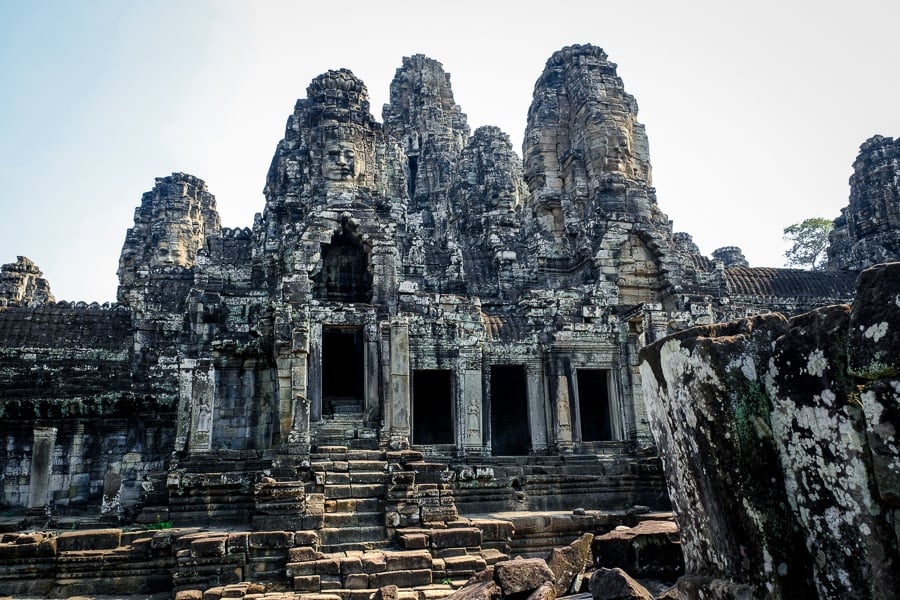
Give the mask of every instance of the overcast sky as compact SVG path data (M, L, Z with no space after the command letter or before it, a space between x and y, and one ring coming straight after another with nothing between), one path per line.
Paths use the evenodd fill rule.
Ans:
M334 2L193 0L132 2L0 0L0 264L28 255L43 270L58 300L115 300L117 259L143 192L153 189L154 179L180 170L203 178L214 195L225 227L251 226L254 213L262 211L264 178L287 117L313 77L329 69L348 67L368 85L373 112L379 120L391 80L404 55L423 53L442 62L471 127L496 124L510 135L519 154L533 86L550 54L567 44L590 43L604 47L640 108L639 119L647 127L658 202L677 230L689 232L705 255L724 245L740 245L753 267L783 265L783 227L811 216L836 217L847 203L849 174L860 143L872 135L900 136L900 79L897 48L900 2L681 1L572 1Z

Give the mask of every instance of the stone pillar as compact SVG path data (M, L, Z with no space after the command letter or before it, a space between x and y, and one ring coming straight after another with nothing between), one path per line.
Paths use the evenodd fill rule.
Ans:
M29 483L29 489L28 510L29 514L44 514L48 508L50 496L50 486L57 429L52 427L35 427L33 434L33 442Z
M561 374L556 376L550 387L550 401L554 411L556 426L555 433L557 450L562 453L571 453L574 446L573 439L571 401L567 375Z
M84 422L79 422L76 426L72 437L72 441L69 453L69 504L86 502L89 495L89 474L82 471L85 467L84 452Z
M408 448L410 435L410 398L409 363L409 343L408 322L397 320L391 323L390 352L390 408L388 412L389 422L389 443L392 449Z
M108 472L104 479L103 494L100 512L101 519L109 521L118 521L121 511L121 494L122 478L121 474L114 472Z
M293 364L290 369L290 401L293 405L292 413L288 413L291 417L290 432L288 438L292 453L308 454L311 446L310 422L311 414L311 405L308 395L308 353L302 352L289 362Z
M308 365L308 397L310 404L310 419L314 422L321 421L322 411L322 327L320 323L314 322L310 323L309 347L307 363Z
M188 441L191 431L191 414L193 391L193 373L198 361L194 359L181 358L179 362L179 387L176 420L176 426L175 453L180 452L188 449Z
M212 447L213 428L215 404L215 383L212 365L200 361L191 373L190 420L191 425L188 446L191 453L209 452Z
M465 369L461 375L462 380L461 389L462 403L464 416L463 421L464 426L461 433L463 447L467 455L479 456L484 454L484 423L482 371L475 369Z
M547 413L543 396L542 375L539 364L526 365L527 397L529 409L529 423L531 431L531 440L532 452L538 453L546 451L548 446L548 424Z
M373 324L365 326L363 335L364 353L364 413L368 420L377 414L379 410L380 384L379 386L380 376L379 357L380 337L378 327ZM407 342L407 366L408 364L408 340Z

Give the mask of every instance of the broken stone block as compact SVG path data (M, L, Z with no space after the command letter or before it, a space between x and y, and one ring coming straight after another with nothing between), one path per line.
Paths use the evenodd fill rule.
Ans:
M531 592L547 582L553 582L554 574L543 559L519 559L499 562L494 565L494 579L500 587L505 596L527 592Z
M555 596L564 596L571 590L573 582L576 576L584 571L585 567L590 564L591 554L591 543L594 538L593 534L587 533L564 548L554 548L547 563L554 576L553 581Z
M595 571L590 581L590 590L593 600L652 600L653 596L648 590L622 570L618 568L610 569L601 568Z
M528 596L527 600L556 600L557 596L554 583L548 582L543 584Z
M492 581L483 581L465 585L450 595L445 597L445 600L497 600L503 597L503 593L499 585Z
M658 521L648 520L639 523L633 528L619 528L606 534L595 537L591 546L596 566L608 568L621 568L635 577L660 578L672 581L684 572L684 562L677 525L672 521Z

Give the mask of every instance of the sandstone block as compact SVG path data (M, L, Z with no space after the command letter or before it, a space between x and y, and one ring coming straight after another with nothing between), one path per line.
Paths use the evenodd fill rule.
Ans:
M450 595L446 596L446 600L497 600L504 595L496 582L492 581L484 581L468 584L462 587Z
M400 536L399 541L401 546L407 549L423 549L427 547L428 537L424 534L404 534Z
M254 532L249 534L248 544L250 548L291 548L294 544L294 533L285 531L266 531L264 532Z
M226 552L226 546L227 536L210 536L191 541L190 551L192 556L197 557L203 557L224 556Z
M554 580L554 574L543 559L519 559L501 562L494 564L494 580L498 583L505 596L521 593L534 591L543 584Z
M229 554L233 554L246 553L249 549L249 532L236 532L234 533L229 533L226 542L226 552Z
M321 554L311 547L308 546L292 547L288 549L288 560L291 562L297 562L314 561L321 557Z
M456 528L452 529L431 531L431 543L432 547L437 548L465 547L477 547L481 546L482 539L481 530L476 528Z
M582 536L567 547L561 548L554 548L548 561L548 565L554 576L553 584L556 596L562 596L569 592L576 575L582 572L589 563L591 555L591 543L594 536L588 533Z
M547 582L539 587L529 595L527 600L556 600L557 596L553 582Z
M684 573L684 562L677 525L671 521L657 521L649 520L638 523L635 527L613 531L595 538L591 547L593 551L597 565L607 568L618 567L635 576L664 578L671 580Z
M340 575L342 571L341 568L341 561L336 558L324 558L316 561L316 572L321 575Z
M428 585L432 583L432 573L430 568L421 569L393 571L389 571L373 574L369 576L372 587L382 587L388 585L395 585L402 588L407 588L424 585Z
M312 592L318 592L320 589L320 577L317 575L308 575L304 576L294 576L293 581L293 589L297 591Z
M363 569L367 573L376 573L384 571L386 568L386 558L384 553L366 553L361 557Z
M364 573L350 573L343 576L344 587L347 589L366 589L370 587L369 582L369 575Z
M593 600L652 600L654 596L650 592L621 569L606 569L602 568L595 571L590 581L590 589Z
M297 576L307 576L319 574L317 568L316 561L298 562L292 562L288 561L286 565L286 571L289 578Z
M296 531L294 534L294 544L297 546L310 546L314 548L318 548L319 539L318 534L313 531Z
M464 555L444 558L445 568L448 572L454 573L464 573L468 574L480 571L486 568L486 562L480 555L476 555L462 554Z
M385 552L385 569L389 571L431 569L432 557L428 551L422 550L416 550L412 551Z
M364 573L364 570L361 557L357 556L348 556L348 557L340 559L340 573L345 576L351 574Z
M94 530L62 532L57 538L57 547L60 552L78 550L90 550L113 549L119 547L122 533L121 529L111 528Z

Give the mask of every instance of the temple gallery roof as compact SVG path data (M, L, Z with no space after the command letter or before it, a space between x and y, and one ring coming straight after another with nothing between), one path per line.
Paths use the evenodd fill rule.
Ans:
M725 269L725 275L728 291L734 295L745 295L779 297L810 297L808 296L852 299L854 292L857 273L848 271L812 271L793 269L759 267L755 268L740 267Z

